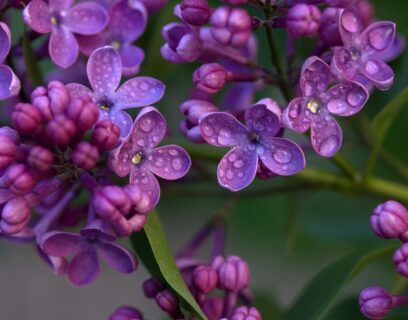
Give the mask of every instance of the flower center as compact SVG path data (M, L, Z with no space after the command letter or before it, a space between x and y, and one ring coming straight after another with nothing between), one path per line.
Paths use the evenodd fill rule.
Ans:
M121 48L121 43L119 41L115 40L111 42L111 46L115 49L118 50Z
M131 160L132 164L136 165L140 164L140 163L142 160L143 159L142 154L143 153L139 152L134 155L133 156Z
M112 108L113 104L111 101L107 100L103 100L99 102L100 109L102 109L104 111L110 112L111 108Z
M256 133L254 132L250 132L248 135L248 137L251 143L253 143L258 144L260 140L260 136Z
M353 47L349 50L350 52L350 53L352 60L356 61L357 59L358 61L361 55L360 51L357 49Z
M315 98L311 98L307 104L306 108L314 114L316 114L320 111L321 105L320 101Z

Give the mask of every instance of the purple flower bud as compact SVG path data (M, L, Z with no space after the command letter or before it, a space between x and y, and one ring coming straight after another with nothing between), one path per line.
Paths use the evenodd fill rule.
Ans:
M123 189L117 186L111 185L113 186L105 186L97 189L94 193L92 199L92 205L96 213L101 219L110 221L115 220L117 216L125 214L129 212L131 205L130 199Z
M75 122L75 124L79 130L83 132L93 127L97 120L99 116L99 112L98 108L92 100L91 95L85 95L79 99L74 99L71 103L67 111L68 117Z
M218 278L217 273L213 268L209 266L202 265L195 268L192 278L192 283L195 288L201 292L206 294L210 292L214 289L215 289L217 284Z
M100 156L98 148L87 142L83 141L82 141L75 146L72 155L72 162L78 167L83 169L90 170L94 168Z
M321 40L326 44L330 46L334 46L341 45L342 43L338 25L338 22L340 14L340 9L334 8L329 7L324 10L321 17L321 22L319 28L319 35Z
M48 85L48 96L50 103L50 108L53 114L55 115L64 113L67 108L68 108L71 101L71 97L69 92L63 83L62 83L58 81L51 81Z
M259 312L256 308L252 307L251 308L244 306L240 306L242 307L237 308L233 314L231 320L262 320L261 314Z
M200 26L205 24L209 21L210 15L210 8L207 0L183 0L180 5L181 13L183 20L189 24L196 26Z
M40 113L33 105L26 103L18 103L14 108L12 115L12 122L17 131L23 134L31 134L35 132L38 128L41 122L41 117Z
M109 320L143 320L143 316L140 311L132 307L128 306L124 306L115 310L115 311L109 318Z
M205 302L203 306L203 312L205 313L209 320L218 320L222 318L223 310L223 306L224 304L223 299L218 297L214 297L207 300Z
M54 162L54 157L51 151L43 147L39 146L34 146L30 151L27 160L28 164L33 168L40 171L45 171L50 170Z
M286 19L286 25L289 33L296 37L309 37L314 36L317 32L320 24L321 14L319 8L314 5L310 5L301 3L295 5L288 11Z
M224 86L227 80L227 72L225 68L221 65L217 63L209 63L203 65L194 72L193 77L193 81L196 85L198 89L206 93L212 94L216 93L221 90Z
M180 319L184 318L180 310L179 301L178 299L170 290L166 289L167 290L162 291L157 294L155 298L156 302L161 309L167 313L172 317L175 319Z
M380 287L370 287L363 290L360 295L359 300L360 309L362 314L367 317L371 319L380 319L387 315L390 311L392 309L393 299L388 291Z
M252 20L246 10L238 8L228 7L219 7L211 14L211 33L215 40L221 44L226 46L241 47L245 45L248 41L252 31Z
M396 267L397 272L406 277L408 277L408 243L406 243L402 245L402 247L396 250L393 256L393 261Z
M1 145L0 152L0 170L2 170L8 167L14 160L16 155L17 149L17 143L19 143L4 131L6 130L1 131L1 129L5 129L8 127L5 127L0 129L0 147ZM11 130L13 129L8 129Z
M53 115L50 106L50 101L47 95L47 90L45 87L41 86L34 89L34 90L31 94L31 100L32 104L40 113L43 121L46 122L50 121Z
M146 297L150 299L151 299L155 298L158 293L164 290L164 287L162 283L159 279L155 278L150 278L143 283L143 291Z
M16 197L7 202L3 209L1 213L1 218L0 227L1 231L7 234L15 234L19 232L26 226L30 219L31 208L26 200L22 197Z
M46 128L46 132L47 136L54 145L61 146L67 146L70 142L71 139L75 136L76 132L76 127L74 122L66 116L61 114L52 118L52 119L48 124Z
M370 218L371 227L377 236L387 239L398 238L404 241L408 241L408 211L403 205L396 201L390 200L386 202L377 206L374 210L373 214Z
M105 119L97 123L92 133L92 143L100 149L103 150L109 150L116 146L120 136L120 128L116 125L109 119Z
M154 205L151 200L147 193L144 193L141 187L137 184L128 184L130 185L126 185L123 189L124 191L128 196L134 209L139 213L147 213L151 211L152 210L152 206Z
M24 164L14 164L8 168L4 176L4 184L13 192L17 194L24 194L30 191L33 187L36 181L32 173L28 167Z
M214 259L212 265L214 269L216 269L218 276L218 286L220 289L233 291L237 292L242 290L246 288L249 283L250 273L249 268L247 263L237 256L229 256L225 261L223 257L219 256Z

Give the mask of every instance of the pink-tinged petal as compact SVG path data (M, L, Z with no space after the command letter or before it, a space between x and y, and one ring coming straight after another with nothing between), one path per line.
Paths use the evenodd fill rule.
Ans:
M330 117L327 116L319 122L313 122L311 128L311 139L312 145L315 151L320 155L324 157L332 157L339 149L342 143L342 131L340 127L336 121Z
M81 250L85 244L83 239L80 235L72 233L55 231L52 231L45 234L41 237L41 248L47 255L51 256L60 257L64 257L69 256L75 254Z
M368 93L364 87L358 83L354 82L344 82L331 87L327 92L328 96L327 101L327 109L332 113L339 116L350 116L355 114L361 110L365 104L369 97Z
M387 90L392 86L394 78L394 73L392 69L384 62L380 60L376 60L372 59L367 61L364 66L363 73L368 79L372 81L377 88L381 90Z
M77 60L79 52L78 44L73 34L69 31L65 29L61 28L55 28L51 34L49 45L49 51L51 58L54 63L62 68L67 68L71 66Z
M394 40L390 46L385 50L380 53L376 53L375 58L383 61L391 61L395 59L402 54L402 53L405 49L405 38L400 35L396 34Z
M311 123L310 119L306 116L306 106L307 100L304 98L295 98L290 102L288 106L283 112L282 119L284 126L288 128L297 132L302 133L306 132L310 127Z
M120 82L122 73L122 66L119 54L113 47L108 46L98 49L93 52L88 61L87 70L88 77L92 87L97 97L104 98L113 94Z
M23 12L23 16L25 23L29 25L33 30L39 33L47 33L51 32L50 11L49 5L45 2L41 0L32 0L25 8Z
M245 122L250 132L256 132L260 136L261 140L268 139L276 135L280 129L280 121L278 116L267 108L265 104L257 104L248 108L245 112Z
M71 7L74 1L75 0L49 0L49 4L51 8L60 11L58 10L62 10L67 9Z
M255 146L251 145L240 147L235 147L226 154L221 160L217 169L217 175L219 184L223 187L235 192L243 189L250 185L256 174L258 162L258 156L255 149Z
M121 134L120 132L121 137L126 137L132 129L133 121L132 117L127 113L123 111L116 111L112 110L109 114L109 117L112 121L114 123L120 128Z
M92 96L92 91L84 85L75 83L69 83L71 84L67 84L66 87L68 90L71 96L71 97L80 98L86 96L84 95L88 95Z
M340 14L339 23L339 29L343 42L346 47L350 47L356 45L359 41L363 27L361 20L357 12L352 9L346 9Z
M125 82L118 90L115 95L115 108L123 109L128 108L145 106L153 104L161 99L164 94L165 89L165 85L160 81L150 77L136 77Z
M168 145L154 149L148 157L148 161L147 168L151 171L156 175L162 178L169 180L173 180L178 179L184 176L188 171L191 165L191 160L187 152L182 148L176 145Z
M10 50L11 44L11 34L10 30L6 24L0 21L0 64L4 61Z
M247 136L248 132L247 128L241 123L232 115L228 113L222 112L214 112L202 118L199 124L202 135L205 140L210 144L216 146L232 146L237 145L241 141Z
M131 172L130 179L130 184L136 184L142 189L143 193L142 200L144 208L149 208L153 209L157 204L159 200L160 196L160 187L158 182L156 178L148 169L141 167L136 167L134 166Z
M169 62L170 62L173 64L180 64L185 63L187 62L183 59L171 48L170 47L168 43L166 43L161 47L160 52L162 57Z
M305 168L306 163L304 154L301 148L295 143L287 139L279 138L272 138L257 149L259 156L262 162L268 169L274 173L279 175L286 176L295 174Z
M67 270L67 275L70 281L75 285L81 286L82 285L86 285L94 281L98 277L99 273L99 264L96 249L92 246L90 246L85 250L80 251L69 264Z
M97 49L111 44L111 40L107 30L105 30L90 36L77 34L76 37L81 52L86 55L89 56Z
M105 28L108 23L108 16L106 11L103 7L96 3L90 2L84 2L76 5L69 11L67 16L64 20L64 26L70 29L72 32L84 35L90 35L95 34L101 31Z
M136 270L137 264L135 257L127 250L116 244L112 242L99 242L97 245L98 253L103 257L110 267L119 272L124 273L130 273Z
M315 56L309 58L303 63L300 79L300 86L302 91L304 95L309 96L313 96L325 91L326 88L330 81L331 77L330 73L330 69L326 62Z
M334 54L331 65L331 70L334 75L339 79L352 81L356 76L359 68L359 64L355 61L353 59L351 55L350 51L344 48L337 48Z
M136 46L132 45L124 45L119 49L119 53L121 58L123 69L123 75L126 76L130 76L134 75L138 73L140 69L140 67L145 57L144 51L140 48Z
M10 97L15 96L19 94L21 88L21 84L19 79L18 78L14 73L11 68L5 65L0 65L0 100L6 99Z
M371 55L383 52L385 50L392 45L395 38L396 30L395 23L383 21L379 21L372 24L363 32L361 37L363 54L366 55Z

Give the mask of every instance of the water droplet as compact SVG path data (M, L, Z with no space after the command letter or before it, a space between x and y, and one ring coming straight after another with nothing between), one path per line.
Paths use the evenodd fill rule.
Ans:
M206 136L211 136L213 134L213 130L210 126L204 125L202 126L203 134Z
M178 158L176 158L172 160L171 165L172 166L174 170L179 171L182 169L182 161Z
M337 137L337 136L332 135L321 141L319 147L319 151L322 155L329 156L333 155L337 150L339 146L339 140Z
M139 126L141 130L147 133L152 131L156 125L156 123L153 119L145 117L142 117L139 122Z
M233 166L236 168L242 168L244 165L244 161L241 159L239 159L233 162Z
M175 149L170 149L169 152L170 155L173 156L177 156L178 154L177 150Z
M347 110L347 105L343 99L337 98L333 98L328 102L327 107L330 112L337 114L341 114Z
M217 138L218 144L222 145L226 145L230 144L231 139L231 135L230 132L223 128L219 130Z
M373 75L377 73L378 71L379 73L379 69L380 69L377 63L373 61L368 61L365 66L365 69L368 73Z
M228 159L229 161L234 162L235 161L237 157L236 153L231 153L228 157Z
M291 161L292 157L291 153L287 150L279 147L274 151L273 156L274 160L279 163L281 164L288 163Z
M234 178L234 172L231 170L227 170L226 174L226 178L230 180Z
M363 103L365 99L365 96L359 92L355 91L350 92L347 97L347 101L351 106L356 107L360 107Z

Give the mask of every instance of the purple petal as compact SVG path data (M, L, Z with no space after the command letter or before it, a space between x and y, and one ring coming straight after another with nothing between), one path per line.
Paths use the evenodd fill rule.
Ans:
M60 10L62 10L67 9L71 7L74 1L75 0L49 0L50 7L53 9Z
M52 231L45 234L41 237L41 248L47 255L51 256L60 257L64 257L72 255L78 252L83 248L84 244L84 239L80 235L72 233L55 231Z
M359 64L355 61L352 58L350 51L344 48L337 48L334 53L332 61L331 66L332 73L341 79L345 79L351 81L356 77L359 68Z
M123 75L125 76L129 76L134 75L138 73L140 69L140 67L145 57L144 51L140 48L136 46L132 45L124 45L119 49L119 53L121 58L123 69Z
M315 151L320 155L324 157L332 157L339 149L342 143L342 132L340 127L337 122L333 119L327 116L319 122L313 122L311 128L311 139L312 145Z
M395 38L396 30L395 23L383 21L379 21L372 24L362 33L361 40L363 45L364 55L371 55L383 52L385 50L392 45Z
M18 78L14 73L10 67L4 65L0 65L0 100L6 99L12 96L15 96L19 94L21 88L21 84L19 79Z
M116 173L119 177L123 177L128 176L130 172L132 167L131 159L134 155L138 149L133 144L126 140L119 146L115 149L111 151L108 160L108 165L111 170Z
M32 0L23 11L23 15L25 23L29 25L33 30L39 33L47 33L51 32L50 9L47 3L41 0Z
M345 9L340 15L339 25L339 29L343 42L346 47L350 47L358 43L363 28L360 17L359 17L358 13L351 9Z
M93 52L88 61L87 68L87 72L89 80L94 91L98 98L105 98L113 94L113 93L119 85L122 73L122 67L120 57L117 51L113 47L106 46L98 49Z
M167 145L167 146L156 148L152 152L148 157L148 169L158 176L165 179L169 180L173 180L178 179L185 175L188 171L191 165L191 160L187 152L182 148L176 145Z
M73 34L69 31L65 29L61 28L57 28L52 31L49 44L49 51L52 61L59 66L63 68L67 68L73 64L77 60L79 51L77 42Z
M77 34L76 37L81 52L86 55L89 56L97 49L105 46L110 44L111 40L109 34L107 30L105 30L91 36L81 35Z
M79 286L88 284L94 281L98 277L99 273L99 264L96 249L92 246L90 246L85 250L80 251L69 264L67 270L67 275L70 281L74 284Z
M307 116L305 112L306 110L305 106L306 102L306 98L295 98L290 102L288 106L283 112L282 120L285 126L297 132L302 133L306 132L310 128L311 122Z
M110 266L115 270L122 273L130 273L136 270L137 266L136 261L134 257L129 251L114 243L110 242L100 242L97 244L98 252L102 256L108 264Z
M137 184L142 190L144 194L143 199L143 207L153 209L157 204L159 200L160 196L160 187L158 182L156 178L150 171L145 168L133 167L130 177L130 184Z
M163 83L160 81L150 77L136 77L125 82L118 90L115 95L116 105L115 103L115 108L122 109L128 108L145 106L153 104L161 99L164 94L165 87Z
M91 90L85 86L81 84L73 83L69 83L71 84L67 84L66 87L72 97L79 98L86 96L84 95L88 95L92 96L93 94Z
M301 170L304 169L306 164L305 157L301 148L295 143L290 140L281 138L273 138L264 143L262 148L258 148L258 154L263 164L270 170L274 173L279 175L286 176L295 174Z
M205 140L210 144L216 146L231 146L236 145L246 137L248 132L247 128L235 118L235 117L228 113L222 112L214 112L202 118L199 124L202 135Z
M243 189L249 185L253 180L256 174L258 162L258 156L254 148L250 149L248 145L244 147L235 147L226 154L221 160L218 166L217 171L218 182L221 186L233 191L238 191Z
M391 61L401 55L405 48L405 38L397 34L392 44L387 49L380 53L376 54L376 58L380 60L387 61Z
M103 7L96 3L88 2L76 4L69 12L68 15L64 20L64 26L70 29L72 32L85 35L90 35L95 34L103 30L106 26L108 22L108 16L106 11Z
M236 83L228 89L225 93L223 99L222 105L224 105L227 110L236 111L245 110L248 106L253 104L256 90L256 86L253 82L249 83L246 82L242 83Z
M363 73L369 80L371 80L378 89L385 90L389 89L392 86L394 78L394 73L392 69L384 62L380 60L376 60L372 59L367 61L364 66Z
M250 107L245 111L245 121L249 131L254 131L263 139L268 139L276 135L280 129L280 121L277 115L271 111L263 104L258 104Z
M114 123L120 128L121 132L121 137L126 137L130 132L132 128L133 122L133 120L131 116L126 112L122 111L117 111L113 110L109 113L109 117L113 123Z
M4 61L10 50L11 44L11 34L10 30L6 24L0 21L0 64Z
M345 82L334 86L330 88L327 92L328 95L327 108L331 113L341 116L350 116L355 114L361 110L365 104L368 99L368 93L365 88L361 85L357 83L353 82Z
M302 91L304 95L309 96L317 95L325 90L330 81L330 69L328 65L322 60L316 56L314 56L307 59L302 66L302 70L300 80L300 86Z

